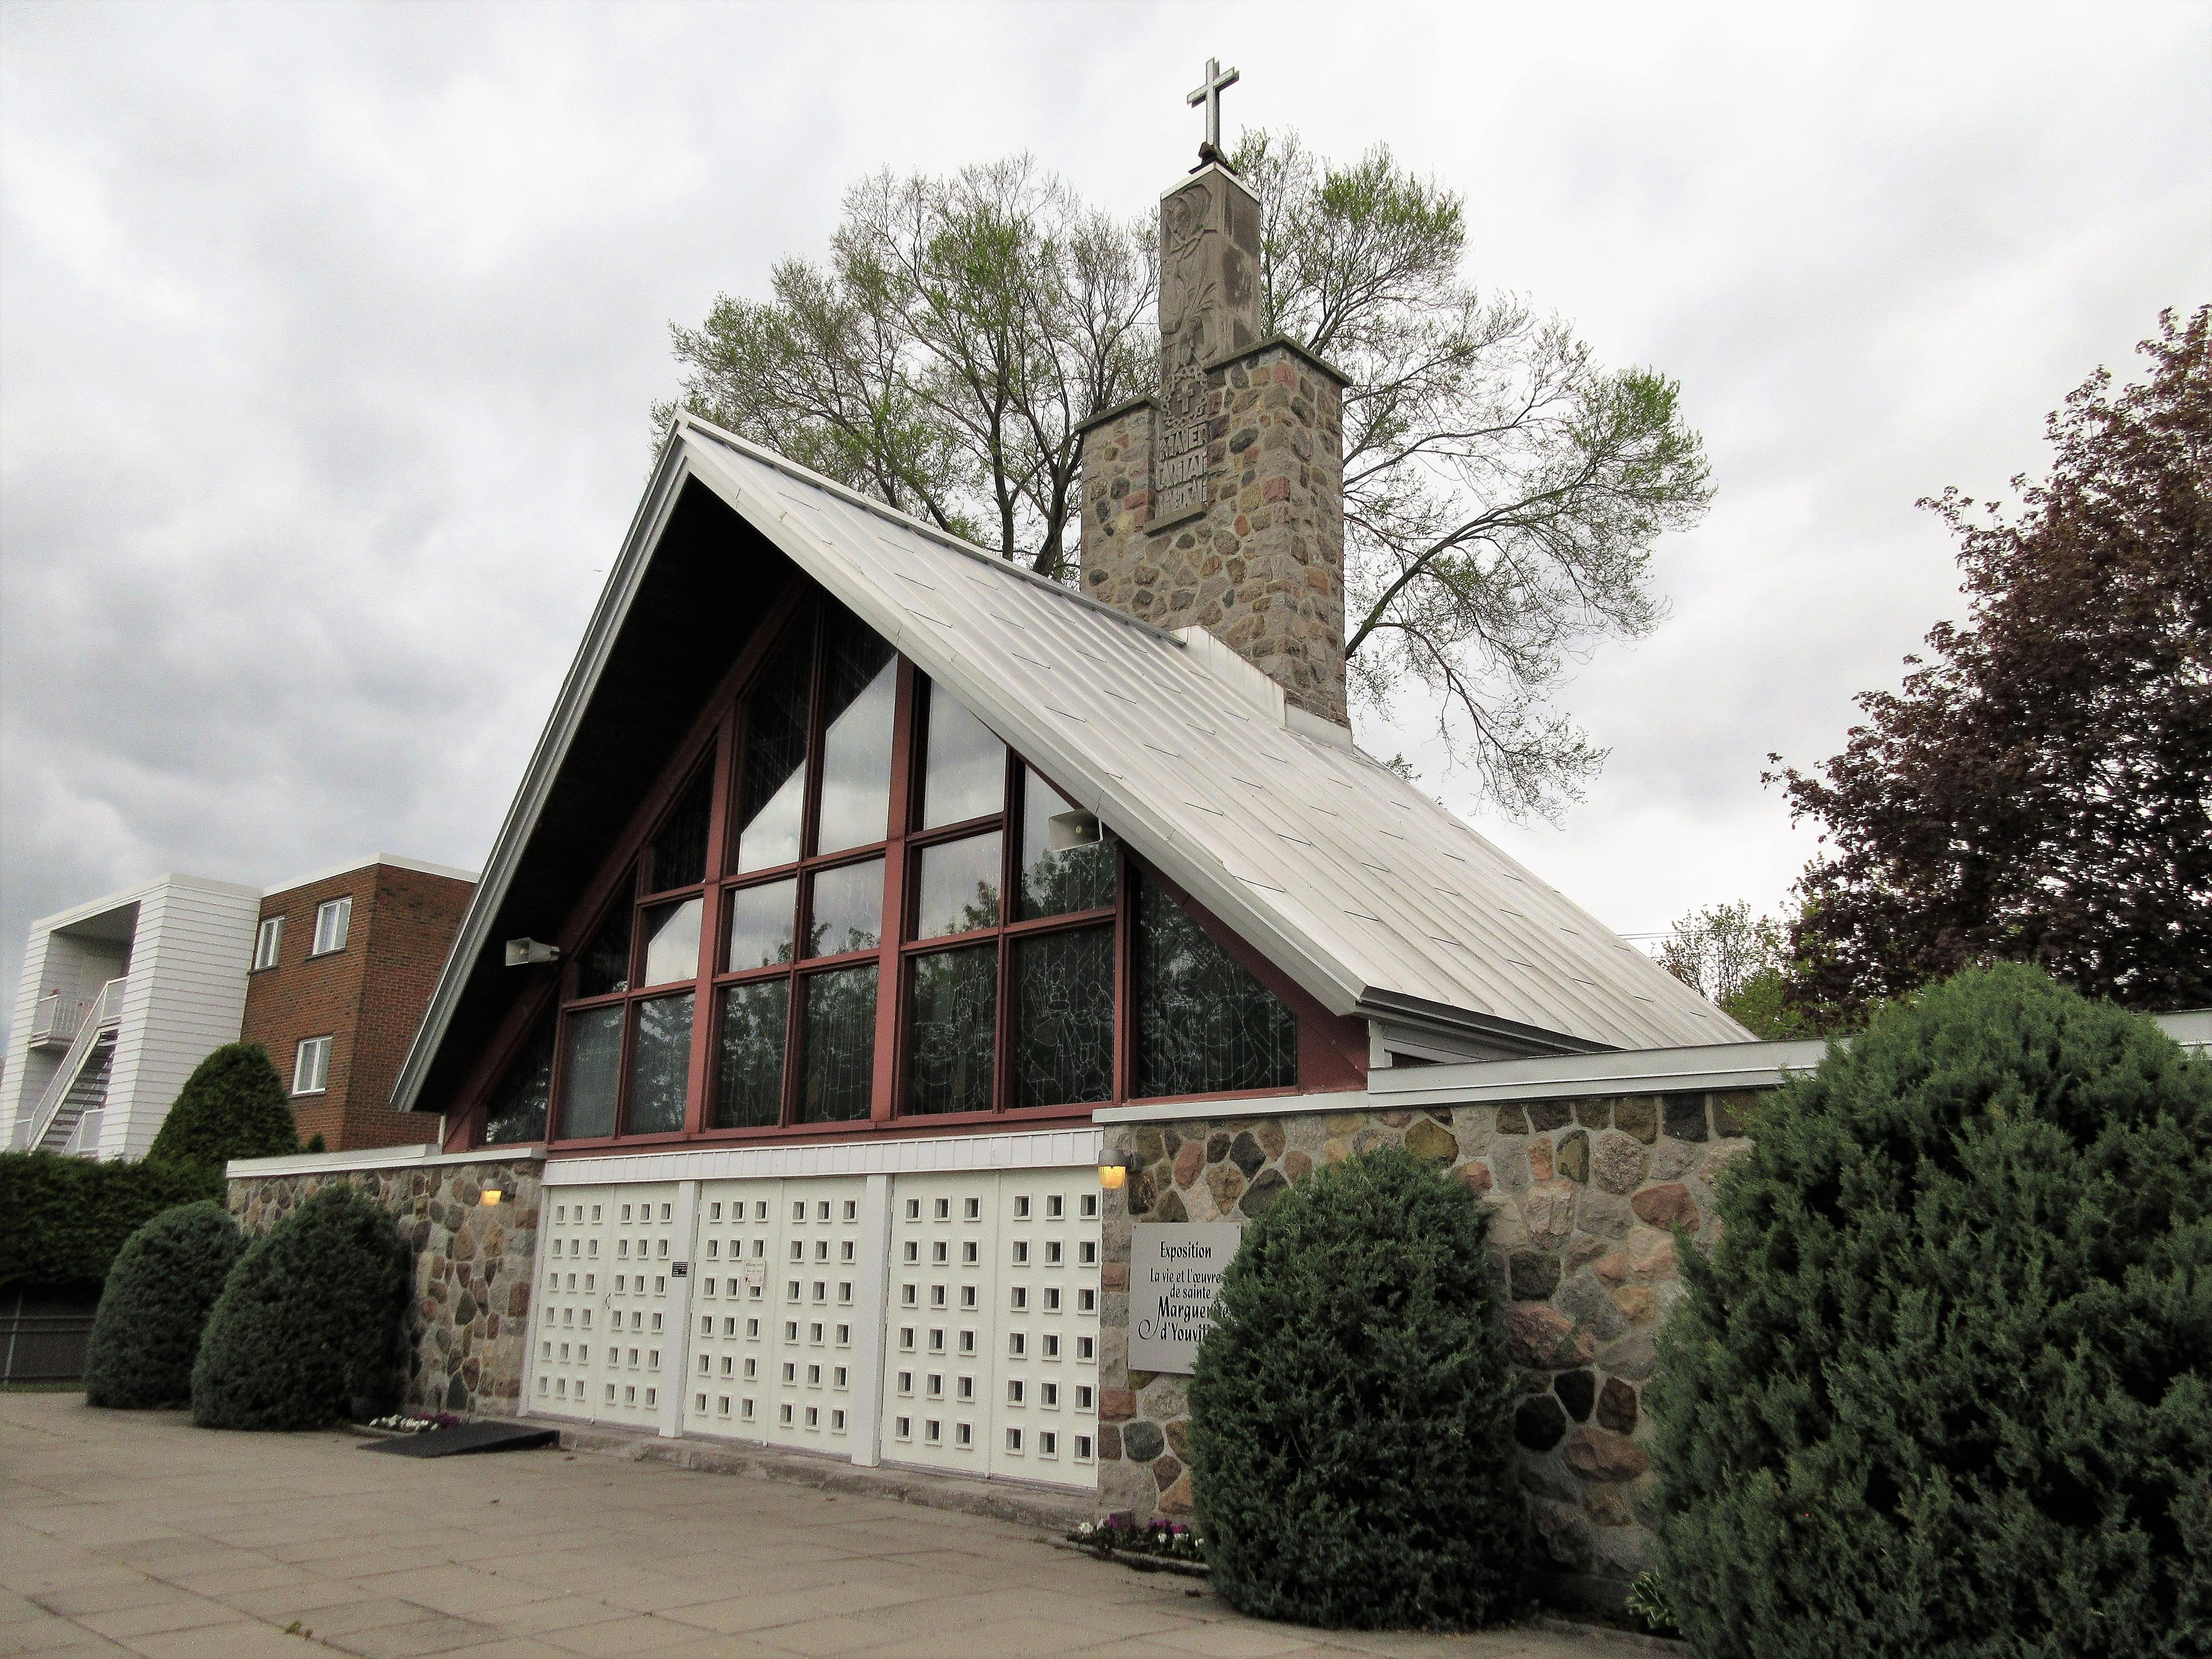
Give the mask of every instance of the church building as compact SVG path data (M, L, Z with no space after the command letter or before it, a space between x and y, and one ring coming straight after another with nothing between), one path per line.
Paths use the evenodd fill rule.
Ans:
M1673 1279L1671 1226L1701 1226L1698 1158L1735 1134L1731 1091L1772 1085L1796 1045L1753 1044L1735 1023L1353 742L1346 698L1340 374L1290 339L1260 335L1257 200L1212 151L1161 198L1160 382L1087 429L1079 586L1047 580L689 415L676 421L471 900L392 1103L441 1129L414 1164L295 1160L236 1166L234 1201L255 1223L312 1171L356 1168L418 1220L418 1399L662 1439L762 1446L867 1466L904 1465L1144 1513L1188 1508L1182 1397L1192 1343L1144 1302L1153 1228L1222 1240L1320 1164L1390 1143L1444 1163L1489 1204L1535 1412L1522 1442L1544 1468L1560 1567L1620 1577L1638 1559L1637 1394Z

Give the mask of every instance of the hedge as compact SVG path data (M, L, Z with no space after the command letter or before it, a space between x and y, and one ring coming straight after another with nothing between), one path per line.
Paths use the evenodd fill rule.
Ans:
M1498 1324L1500 1293L1487 1250L1488 1213L1443 1170L1394 1148L1344 1162L1291 1186L1250 1225L1222 1280L1212 1326L1200 1346L1190 1389L1190 1456L1197 1533L1217 1590L1241 1612L1323 1626L1459 1627L1493 1622L1518 1606L1526 1516L1510 1431L1511 1374Z
M133 1234L119 1252L106 1279L91 1334L85 1373L87 1403L97 1407L132 1409L177 1407L190 1403L191 1372L207 1317L244 1245L239 1228L221 1205L205 1200L164 1211Z
M231 1271L212 1311L191 1376L192 1417L200 1426L259 1430L307 1429L379 1414L398 1394L398 1340L408 1292L410 1256L391 1214L355 1188L341 1182L316 1193L245 1251Z
M1706 1659L2172 1657L2212 1649L2212 1064L2189 1058L2150 1022L2059 988L2032 968L2008 965L1964 974L1878 1016L1850 1047L1778 1093L1753 1147L1717 1185L1720 1239L1709 1257L1685 1251L1686 1297L1664 1333L1651 1390L1665 1584L1684 1632Z
M152 1218L179 1205L224 1199L225 1183L218 1170L131 1162L100 1163L43 1152L0 1152L0 1287L81 1288L101 1284L124 1243Z

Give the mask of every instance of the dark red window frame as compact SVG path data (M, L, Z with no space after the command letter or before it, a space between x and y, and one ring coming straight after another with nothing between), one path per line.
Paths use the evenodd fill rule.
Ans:
M468 1143L479 1132L486 1103L542 1017L556 1021L546 1144L564 1152L945 1132L1088 1119L1099 1107L1127 1103L1136 1066L1133 1000L1136 882L1160 882L1220 945L1292 1009L1299 1026L1299 1080L1297 1085L1176 1098L1236 1099L1359 1087L1365 1071L1364 1027L1327 1012L1176 887L1123 848L1118 850L1115 904L1083 912L1017 921L1023 757L1008 749L999 811L951 825L918 829L928 683L903 656L898 657L886 830L882 840L735 875L732 842L745 702L793 627L814 633L800 847L813 847L821 788L827 605L804 598L777 605L626 833L609 871L573 915L556 981L520 1000L471 1077L455 1140ZM1106 1099L1030 1108L1011 1107L1015 942L1029 937L1111 926L1115 968L1112 1086ZM913 963L931 953L988 945L998 952L991 1109L976 1113L904 1113ZM732 905L742 890L796 878L793 929L803 929L812 878L821 872L879 858L884 862L883 927L876 947L748 970L724 971L722 957ZM806 1124L796 1121L802 1076L803 981L821 974L872 963L878 969L870 1111L866 1117ZM781 1121L772 1127L712 1127L722 995L731 988L780 980L788 982ZM921 850L995 830L1000 836L1000 921L988 927L926 940L909 939ZM627 1133L629 1080L640 1005L690 989L694 998L684 1128L646 1134ZM624 1007L613 1134L577 1138L562 1134L570 1017L618 1004ZM705 766L713 769L705 880L680 888L647 890L649 848ZM702 901L699 963L694 979L641 987L647 909L692 896ZM617 904L632 907L630 988L590 998L574 995L579 953Z

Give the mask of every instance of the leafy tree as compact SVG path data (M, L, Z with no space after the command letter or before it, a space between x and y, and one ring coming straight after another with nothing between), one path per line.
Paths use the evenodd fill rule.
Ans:
M1487 1246L1488 1215L1442 1170L1394 1147L1324 1169L1291 1187L1250 1225L1223 1279L1212 1328L1201 1345L1190 1389L1193 1488L1200 1535L1216 1590L1241 1612L1329 1626L1464 1626L1493 1622L1517 1607L1525 1517L1510 1431L1511 1381Z
M296 1125L283 1082L260 1043L230 1043L213 1051L196 1066L164 1120L148 1153L149 1162L198 1165L221 1171L229 1159L283 1155L298 1150Z
M1930 660L1912 657L1901 690L1858 699L1869 719L1817 775L1782 770L1795 816L1819 820L1833 850L1805 874L1792 953L1806 964L1791 993L1799 1006L1852 1013L1978 960L2030 961L2084 992L2149 1010L2212 1002L2212 307L2182 322L2170 311L2143 348L2149 376L2117 394L2101 368L2048 422L2057 460L2046 482L2015 478L2020 506L1975 507L1954 489L1927 502L1957 534L1971 620L1929 632Z
M409 1287L409 1254L392 1216L355 1187L341 1182L319 1190L246 1249L234 1267L210 1316L190 1383L193 1419L200 1427L295 1431L322 1426L354 1416L373 1415L396 1394L398 1341Z
M1652 1390L1665 1597L1692 1644L1709 1659L2049 1659L2203 1654L2212 1627L2212 1065L2189 1058L2150 1022L2059 987L2032 967L1974 969L1878 1013L1864 1032L1775 1097L1754 1145L1717 1183L1720 1237L1711 1255L1684 1253L1687 1294L1663 1333Z
M166 1210L139 1228L123 1246L106 1279L91 1334L85 1371L87 1403L97 1407L137 1409L181 1407L190 1403L191 1372L208 1316L244 1245L237 1225L220 1203L204 1200Z
M1464 203L1377 149L1348 167L1318 161L1291 133L1252 132L1233 160L1263 204L1263 329L1289 335L1352 376L1344 406L1350 689L1365 708L1382 708L1410 686L1431 701L1454 761L1474 766L1492 798L1510 812L1554 812L1605 757L1550 702L1565 667L1604 638L1641 635L1663 614L1650 583L1650 551L1660 532L1694 522L1710 498L1709 469L1672 381L1647 369L1602 370L1568 325L1511 296L1484 296L1464 281ZM673 329L687 408L945 528L1062 579L1075 574L1083 421L1153 386L1158 358L1156 229L1086 210L1066 185L1023 156L936 178L875 175L850 191L826 264L791 258L775 268L767 301L720 298L701 327Z
M1763 1040L1791 1040L1819 1035L1813 1020L1787 1002L1786 978L1790 964L1787 932L1774 918L1753 915L1749 904L1741 902L1696 909L1678 921L1661 944L1656 956L1661 965Z

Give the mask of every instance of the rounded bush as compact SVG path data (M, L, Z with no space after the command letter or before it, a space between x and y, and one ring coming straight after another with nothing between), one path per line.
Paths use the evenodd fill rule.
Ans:
M204 1200L168 1209L143 1224L122 1246L106 1278L91 1334L84 1376L88 1405L134 1410L189 1405L192 1369L208 1316L244 1246L238 1226L220 1204Z
M2011 965L1966 973L1880 1015L1850 1046L1782 1090L1760 1120L1755 1146L1717 1183L1721 1237L1710 1256L1685 1253L1686 1297L1663 1334L1653 1406L1665 1584L1684 1632L1706 1659L2098 1655L2102 1659L2207 1652L2212 1578L2212 1065L2189 1058L2153 1024Z
M192 1419L200 1426L258 1430L308 1429L380 1414L397 1394L396 1352L408 1285L409 1256L392 1216L353 1187L341 1183L323 1188L244 1252L232 1270L211 1313L191 1377Z
M1510 1372L1498 1323L1499 1295L1487 1250L1487 1213L1444 1171L1394 1147L1325 1169L1290 1188L1246 1231L1223 1284L1190 1388L1192 1468L1197 1526L1216 1589L1241 1612L1333 1627L1463 1627L1496 1620L1518 1606L1526 1518L1510 1434Z
M220 1170L229 1159L283 1155L298 1150L296 1123L282 1080L260 1043L228 1043L208 1054L193 1071L164 1119L147 1156L149 1162L208 1166Z

